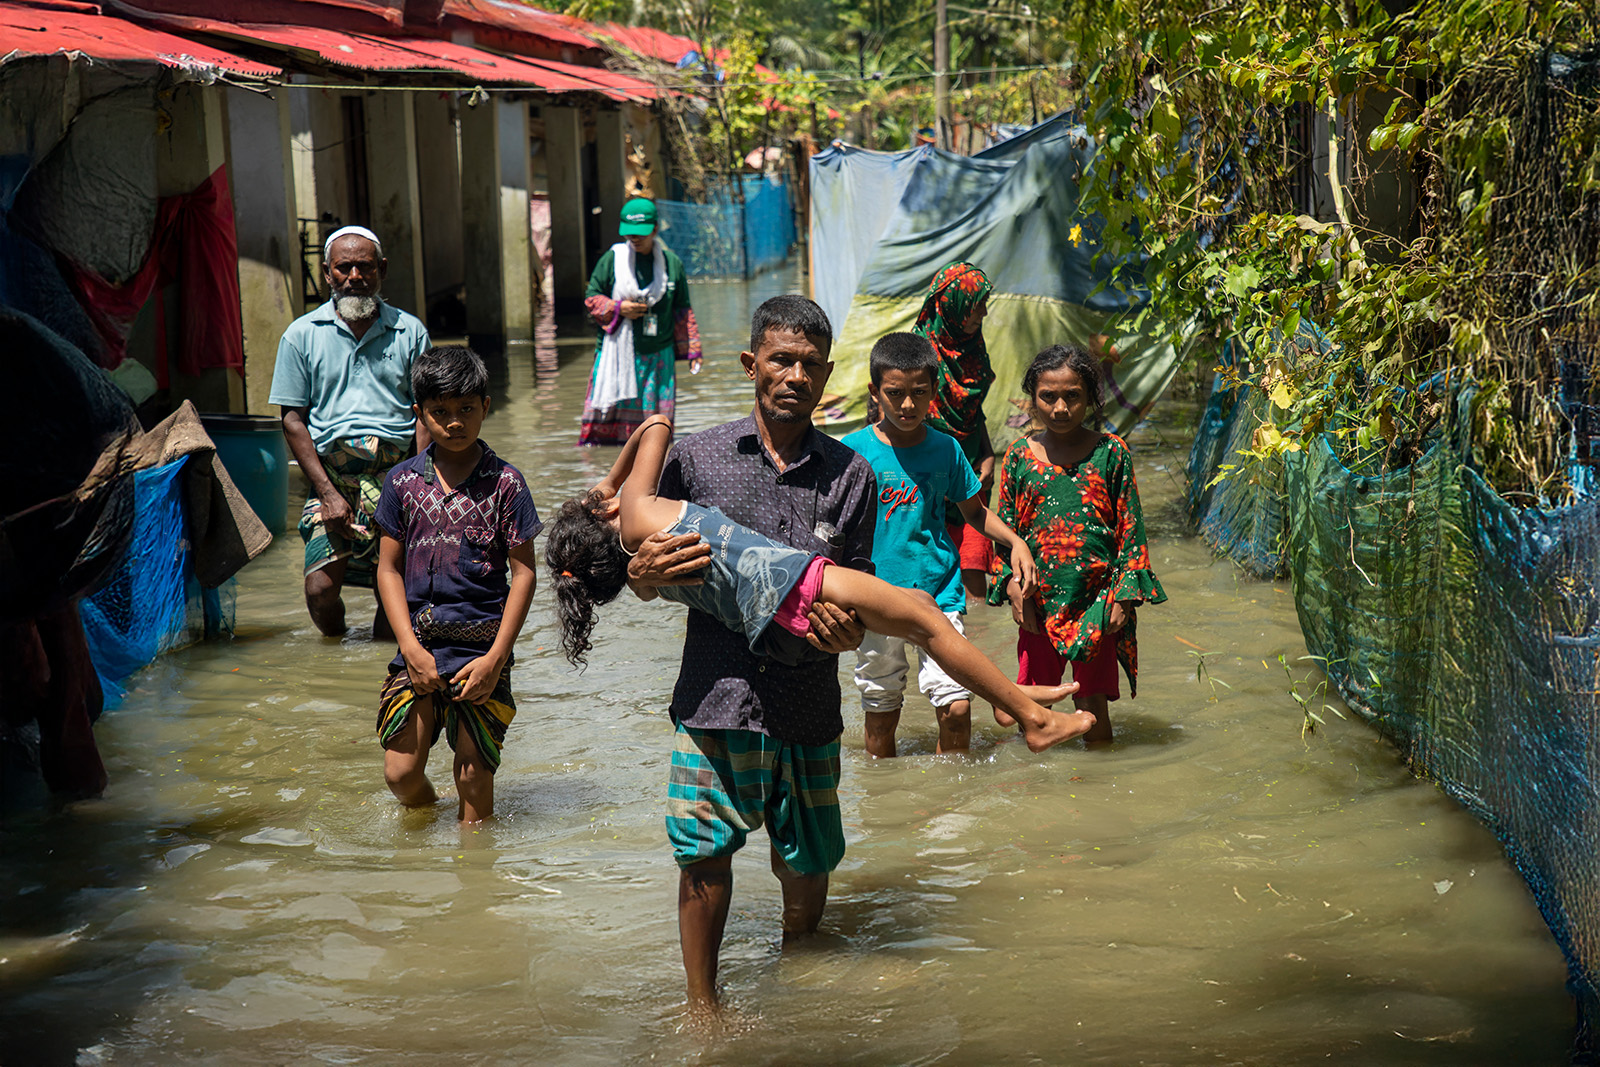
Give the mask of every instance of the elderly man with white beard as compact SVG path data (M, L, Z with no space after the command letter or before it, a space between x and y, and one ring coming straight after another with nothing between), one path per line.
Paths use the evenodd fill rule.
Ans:
M379 532L372 520L388 469L409 455L414 440L418 452L430 444L427 433L413 411L411 372L414 359L431 345L423 322L383 301L380 294L387 263L377 235L361 226L348 226L331 233L324 246L324 266L330 301L291 323L280 340L269 400L280 407L284 435L311 488L298 525L305 544L304 581L306 602L313 622L324 635L335 636L346 632L342 587L347 583L373 589ZM382 640L390 634L381 608L375 612L374 635Z

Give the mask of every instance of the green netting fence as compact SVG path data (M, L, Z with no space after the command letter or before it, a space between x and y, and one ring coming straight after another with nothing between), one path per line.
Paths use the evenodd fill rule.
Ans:
M1329 436L1255 478L1235 476L1207 487L1268 413L1260 389L1215 390L1190 455L1191 502L1196 520L1214 546L1259 575L1289 574L1305 639L1348 705L1396 745L1416 772L1435 781L1493 830L1527 884L1569 964L1569 986L1578 1003L1578 1057L1591 1063L1600 1015L1600 899L1596 867L1600 828L1600 746L1600 593L1600 499L1556 510L1511 506L1478 475L1463 444L1446 432L1410 467L1368 476L1347 468Z

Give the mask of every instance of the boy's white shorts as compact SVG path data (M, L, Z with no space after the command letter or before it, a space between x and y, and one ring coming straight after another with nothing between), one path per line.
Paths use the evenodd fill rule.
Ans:
M909 669L908 652L913 646L903 639L888 637L868 631L858 649L854 679L861 694L863 710L868 713L892 712L901 709ZM934 707L941 707L959 700L969 700L972 694L952 679L933 658L919 650L918 686L921 692ZM961 612L944 613L958 633L964 633Z

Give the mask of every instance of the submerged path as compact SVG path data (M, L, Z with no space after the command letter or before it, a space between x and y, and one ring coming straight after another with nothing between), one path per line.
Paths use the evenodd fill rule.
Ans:
M1035 757L978 708L972 758L935 757L932 711L913 698L901 723L901 759L872 762L862 752L861 716L847 689L842 801L849 844L815 951L778 954L777 889L761 846L743 852L722 970L736 1025L712 1044L682 1031L673 865L661 827L671 728L664 711L681 649L682 609L622 601L605 615L588 672L574 673L558 655L548 590L542 587L517 650L518 717L508 735L493 824L461 833L450 797L435 811L403 814L387 794L372 733L377 688L391 651L358 632L342 642L320 639L304 614L293 530L239 578L237 639L169 655L136 678L127 700L96 729L113 782L104 800L8 815L0 880L0 1057L7 1063L626 1063L781 1064L1230 1063L1465 1064L1565 1062L1572 1018L1561 955L1492 837L1358 721L1336 718L1304 741L1280 655L1299 679L1312 675L1287 587L1245 579L1186 530L1181 486L1196 404L1174 399L1132 437L1155 563L1172 601L1141 613L1141 699L1117 705L1118 742L1095 753L1074 745ZM484 438L524 470L543 513L599 477L611 454L574 447L589 351L579 344L553 383L535 384L525 355L504 369ZM753 304L794 280L780 274L745 284L696 284L708 368L681 384L679 418L687 431L745 413L752 393L736 361ZM1015 664L1009 613L974 608L968 631L1003 666ZM1195 654L1203 648L1215 688L1197 680Z

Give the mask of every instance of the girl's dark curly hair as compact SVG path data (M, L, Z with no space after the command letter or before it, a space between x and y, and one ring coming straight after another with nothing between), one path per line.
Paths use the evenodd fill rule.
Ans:
M1065 367L1072 370L1082 383L1091 412L1099 413L1103 405L1103 372L1100 361L1084 346L1072 343L1049 346L1038 353L1025 372L1022 383L1028 411L1031 416L1040 377L1045 373Z
M553 577L563 652L573 665L586 665L586 652L593 647L590 636L595 624L595 609L616 599L626 583L629 558L623 550L616 528L600 517L605 500L593 490L584 496L570 499L561 505L549 532L545 549L545 559Z

